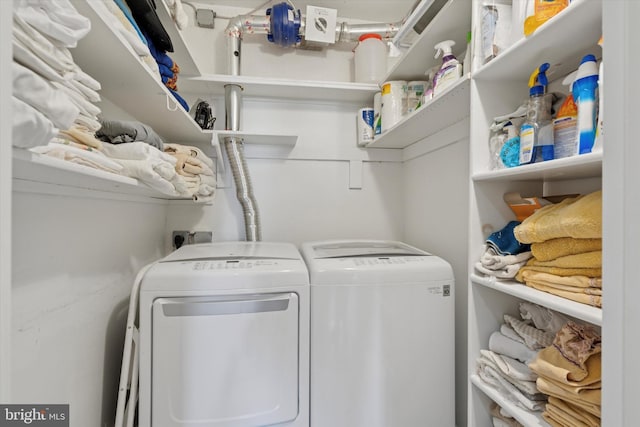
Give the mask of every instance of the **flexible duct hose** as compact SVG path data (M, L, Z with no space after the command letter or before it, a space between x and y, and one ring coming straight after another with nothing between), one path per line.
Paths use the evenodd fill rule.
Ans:
M225 138L225 148L236 187L236 192L237 198L243 208L246 238L247 241L261 241L261 232L259 212L253 192L253 188L247 167L244 155L243 143L236 138L230 137Z

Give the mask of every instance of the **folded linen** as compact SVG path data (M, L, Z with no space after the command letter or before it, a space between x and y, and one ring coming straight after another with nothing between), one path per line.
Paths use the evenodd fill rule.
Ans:
M157 133L149 126L143 123L135 121L101 120L102 127L96 132L96 136L103 141L115 144L138 142L143 142L160 150L163 150L163 141ZM123 157L126 158L133 158L131 157Z
M136 54L141 57L147 56L151 58L151 54L148 48L146 40L135 23L132 17L126 15L120 6L121 4L126 7L121 0L119 4L111 1L104 2L100 0L91 0L91 3L94 4L94 8L101 10L100 15L105 17L110 23L110 26L123 36L126 41Z
M53 68L41 59L28 48L15 38L12 40L13 56L13 60L32 70L51 82L63 82L74 77L74 72L66 72L62 73Z
M493 418L493 423L494 427L523 427L521 423L514 418L503 410L498 404L492 401L490 408L490 413ZM496 420L500 421L497 425Z
M514 234L517 240L522 243L531 243L542 242L561 237L584 238L593 238L598 239L602 238L602 191L597 191L592 193L574 198L568 198L557 204L545 206L526 219L519 225L514 228Z
M501 255L497 253L494 248L490 246L486 246L484 251L480 258L480 261L485 268L492 270L501 270L513 265L517 265L522 266L530 259L532 255L530 251L522 252L515 255Z
M170 154L181 153L185 153L192 157L197 158L206 164L210 169L214 170L214 163L212 159L208 156L199 148L194 146L186 145L171 143L165 143L164 147L164 151Z
M532 400L514 386L499 375L494 369L489 366L478 366L477 373L481 379L495 388L502 393L505 397L524 409L531 411L542 411L546 402L546 396L539 394L534 397L541 399L539 400Z
M61 129L65 129L70 128L81 111L75 104L64 92L55 88L45 79L31 70L15 62L12 62L13 94L17 98L28 104L42 113L57 127Z
M485 349L481 349L480 352L481 356L491 361L506 375L520 381L534 381L537 379L538 375L533 371L524 363L505 355L501 354Z
M507 324L502 324L500 327L500 332L507 337L516 341L524 344L524 340L512 327Z
M602 288L576 287L570 286L546 282L542 282L535 280L529 279L525 279L525 283L529 286L538 289L544 290L548 292L566 292L589 295L602 296Z
M27 0L14 0L14 13L17 14L29 24L43 34L49 37L59 44L66 47L76 47L78 41L84 37L89 31L91 27L91 20L78 13L69 0L51 0L44 2L31 2Z
M34 147L30 151L62 159L74 163L109 172L118 174L123 170L122 166L116 162L110 159L100 152L89 149L85 149L69 144L65 144L65 141L59 139L44 146Z
M525 363L529 362L535 358L536 352L528 348L522 343L513 340L505 336L497 330L490 335L489 342L489 349L496 353L507 356Z
M175 170L176 159L175 158L144 142L138 141L124 144L115 144L107 143L103 144L102 151L108 156L112 158L130 160L135 160L158 159L170 164Z
M74 71L75 64L69 49L61 46L56 46L46 37L32 27L16 14L13 14L13 24L12 33L14 38L38 57L54 70L61 74L69 73Z
M104 144L100 141L96 139L90 131L86 128L79 125L75 125L70 128L65 130L61 130L60 134L67 138L93 148L100 150L103 148Z
M602 277L602 268L570 268L554 267L530 265L526 265L521 267L515 277L519 282L524 282L523 276L525 272L530 271L541 272L564 277L573 276L584 276L598 278Z
M552 413L556 418L560 418L565 425L570 425L571 421L581 422L588 427L599 427L601 424L601 419L587 412L583 411L571 404L555 397L549 397L549 400L546 406L546 411L553 412ZM551 411L550 411L549 411L551 405Z
M586 410L590 413L599 417L601 416L600 412L601 402L601 394L600 390L586 390L578 395L556 385L556 384L549 381L544 377L540 376L536 382L538 388L541 392L550 396L553 396L578 406Z
M66 81L62 83L58 82L52 82L53 86L59 89L69 96L69 97L79 109L82 113L89 117L97 117L101 113L101 109L96 105L91 102L80 92L71 85L70 81Z
M495 277L499 279L511 279L515 278L521 266L517 264L508 266L506 268L499 270L492 270L487 268L483 266L481 262L477 262L473 265L475 269L482 274Z
M585 361L585 368L580 367L563 357L559 350L553 346L551 346L539 351L537 355L528 365L538 375L553 379L557 382L562 382L570 386L576 387L593 384L597 383L601 381L601 357L600 353L595 354Z
M538 329L526 322L509 315L505 313L504 318L505 322L512 327L515 332L524 340L524 344L530 349L536 351L546 347L552 344L554 339L554 334Z
M177 161L176 166L176 170L180 173L186 176L192 176L203 175L214 176L213 170L198 158L189 156L185 154L174 154Z
M505 380L509 382L521 392L530 400L545 400L544 396L539 396L539 393L536 387L535 379L531 381L527 380L521 380L511 377L501 370L494 362L492 358L486 357L481 352L481 356L477 359L477 363L480 370L490 366L496 374L501 376Z
M12 95L12 145L21 148L29 148L47 144L51 139L55 137L58 131L50 120L40 112Z
M556 335L553 342L554 347L556 347L566 359L584 369L586 369L585 361L595 354L599 354L602 350L602 340L601 336L592 325L580 324L570 320Z
M535 271L523 271L522 276L525 281L533 281L550 286L566 286L571 288L598 289L602 289L602 279L593 277L581 276L561 276Z
M174 166L158 158L151 159L139 160L115 159L123 168L122 174L135 178L152 188L164 194L175 196L190 197L183 179L175 171Z
M549 261L541 261L533 258L526 264L529 266L558 267L563 268L601 268L602 264L602 251L591 251L593 252L588 252L563 256Z
M531 244L531 251L534 257L539 261L548 261L568 255L597 251L601 251L602 247L602 239L577 239L569 237L562 237L541 242Z
M536 328L544 331L553 333L555 335L569 320L567 317L557 312L545 307L529 302L524 301L519 303L519 309L520 315L523 320L531 320Z

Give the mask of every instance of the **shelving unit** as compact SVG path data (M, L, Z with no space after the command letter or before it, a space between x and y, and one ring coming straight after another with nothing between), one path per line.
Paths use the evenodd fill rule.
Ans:
M155 2L156 6L156 13L167 33L171 39L174 50L174 52L169 53L170 57L180 66L180 78L182 79L186 77L199 76L201 73L197 64L192 56L180 29L178 29L172 18L169 10L164 0L159 0Z
M470 197L469 281L468 362L469 385L468 410L469 426L491 426L488 403L490 399L501 405L506 411L527 427L549 426L540 414L532 414L511 403L495 389L482 381L475 373L476 360L480 349L487 348L490 334L498 329L505 313L516 314L519 301L528 301L551 309L597 327L603 327L604 309L593 307L537 290L515 281L499 280L474 273L474 265L477 261L489 231L501 230L506 223L514 219L513 214L502 199L505 193L515 191L530 195L548 196L567 192L582 193L592 192L594 186L603 186L603 152L594 153L506 169L490 170L489 127L494 117L514 111L527 97L527 83L530 73L544 61L552 65L548 75L550 82L560 79L578 67L581 57L590 52L600 56L601 50L597 43L602 33L602 14L603 2L599 0L575 0L567 8L542 26L532 36L520 40L488 63L473 71L470 87L471 116L470 149L471 177L472 181ZM474 7L479 9L481 0L474 0ZM603 287L616 286L605 282ZM608 348L604 348L603 355L607 354Z

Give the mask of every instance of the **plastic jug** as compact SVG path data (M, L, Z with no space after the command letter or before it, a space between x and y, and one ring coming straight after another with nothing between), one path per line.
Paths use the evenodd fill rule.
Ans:
M387 48L379 34L367 33L359 37L359 42L354 52L355 68L355 81L362 83L380 83L384 78L386 73L387 57Z

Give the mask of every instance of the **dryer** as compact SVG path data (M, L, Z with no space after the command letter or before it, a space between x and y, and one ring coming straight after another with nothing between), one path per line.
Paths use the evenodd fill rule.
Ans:
M247 427L275 425L293 427L308 426L309 328L309 285L308 272L297 248L292 244L257 242L224 242L184 246L152 266L143 277L140 289L140 380L139 425L145 427L171 427L196 425L200 427Z
M451 266L443 259L400 242L373 240L342 241L305 242L301 249L310 273L311 295L311 382L310 427L415 427L434 426L455 427L454 390L454 281Z

